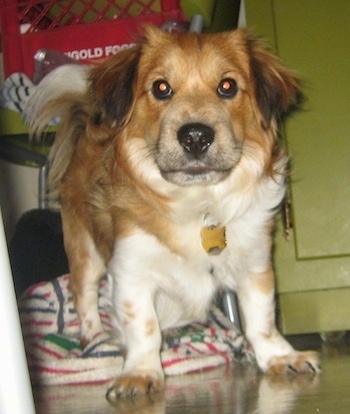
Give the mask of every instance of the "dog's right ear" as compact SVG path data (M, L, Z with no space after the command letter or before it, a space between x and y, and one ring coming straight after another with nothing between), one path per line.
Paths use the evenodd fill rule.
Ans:
M138 69L138 65L140 54L140 46L134 46L120 51L101 65L93 69L90 77L89 94L93 104L92 113L92 121L95 126L103 125L123 127L127 122L133 109L135 86Z

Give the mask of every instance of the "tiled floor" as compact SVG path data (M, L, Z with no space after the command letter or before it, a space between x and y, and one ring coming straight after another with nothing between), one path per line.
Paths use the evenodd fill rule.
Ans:
M44 387L35 390L35 395L37 414L65 413L74 414L101 413L105 414L116 413L183 414L187 413L244 414L285 414L289 413L306 414L344 414L350 412L350 336L346 337L336 344L322 342L317 335L289 339L300 349L306 348L319 349L322 356L322 372L318 377L306 376L283 378L270 378L261 374L252 366L234 365L217 369L200 374L168 377L165 391L148 398L138 398L134 400L120 401L113 405L107 402L104 396L106 386Z

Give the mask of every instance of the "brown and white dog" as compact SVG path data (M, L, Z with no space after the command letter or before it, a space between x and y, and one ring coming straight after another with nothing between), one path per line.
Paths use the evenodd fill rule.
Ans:
M107 271L113 278L113 298L120 333L125 347L125 362L122 375L117 378L110 392L121 397L156 391L163 387L164 379L160 358L161 330L205 319L210 304L219 289L234 289L238 294L247 337L254 349L259 367L266 373L317 372L319 368L317 356L314 352L298 352L292 348L275 328L274 277L271 262L271 235L274 215L284 196L287 159L278 144L278 125L281 115L296 102L299 92L299 81L261 43L243 30L217 34L169 34L148 26L138 45L119 53L95 69L70 66L46 78L33 95L27 107L27 116L33 129L40 129L54 115L62 115L62 123L52 150L51 185L59 191L63 222L65 246L69 259L72 282L71 286L80 320L82 344L87 344L102 328L97 309L99 281Z

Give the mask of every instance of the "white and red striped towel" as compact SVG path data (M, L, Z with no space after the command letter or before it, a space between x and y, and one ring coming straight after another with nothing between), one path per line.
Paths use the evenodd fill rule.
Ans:
M105 332L98 335L83 351L79 343L79 323L68 287L70 276L65 275L50 282L41 283L28 289L19 300L19 308L30 373L33 384L83 384L109 381L121 372L123 361L122 352L111 339L113 309L111 304L110 283L107 277L101 284L99 295L99 311ZM215 307L212 307L207 324L194 324L164 333L161 355L165 375L176 375L203 370L230 363L234 359L252 359L252 352L243 337L232 323Z

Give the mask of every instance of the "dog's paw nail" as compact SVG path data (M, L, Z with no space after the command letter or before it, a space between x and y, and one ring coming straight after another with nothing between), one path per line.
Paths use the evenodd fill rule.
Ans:
M117 398L117 394L115 390L114 386L110 386L107 390L105 395L106 399L112 401L116 399Z
M317 371L317 367L314 366L311 362L307 361L306 360L306 364L309 368L311 372L316 373ZM318 368L319 370L319 367Z
M294 373L298 374L299 371L292 365L289 364L287 368L288 368L288 370Z

